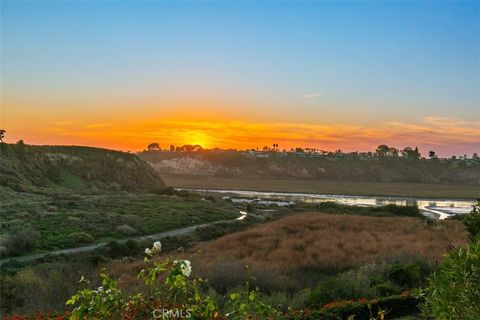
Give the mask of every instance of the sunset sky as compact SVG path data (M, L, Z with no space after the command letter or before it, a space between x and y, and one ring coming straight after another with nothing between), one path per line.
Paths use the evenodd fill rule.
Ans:
M397 147L418 146L423 153L433 149L443 156L480 152L480 5L478 1L464 2L202 2L71 1L59 2L1 1L1 127L7 131L6 140L11 143L21 139L30 144L46 144L87 145L134 151L144 149L149 142L158 142L163 147L185 144L199 144L211 148L251 148L278 143L280 149L299 146L350 151L372 150L382 142Z

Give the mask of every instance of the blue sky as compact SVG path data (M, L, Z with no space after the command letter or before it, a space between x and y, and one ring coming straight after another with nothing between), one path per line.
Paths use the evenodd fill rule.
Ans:
M161 115L178 118L173 109L183 112L194 110L195 116L218 114L222 117L261 122L267 121L312 124L346 123L351 125L366 126L388 122L421 123L425 117L454 118L460 121L480 121L480 2L262 2L106 2L96 1L74 2L29 2L3 1L1 5L2 113L5 119L28 120L32 115L64 118L89 116L101 118L115 110L123 114L140 113L154 117Z

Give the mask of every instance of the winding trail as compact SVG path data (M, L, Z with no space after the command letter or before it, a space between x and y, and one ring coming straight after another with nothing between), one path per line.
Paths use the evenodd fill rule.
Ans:
M107 242L102 242L102 243L74 248L51 251L43 253L25 256L14 257L0 260L0 265L5 263L11 261L25 262L38 260L43 258L49 255L70 255L88 252L90 252L107 245ZM196 230L198 228L210 225L213 223L202 224L163 232L145 236L141 236L119 240L117 241L120 243L124 243L129 240L141 241L142 240L150 240L155 241L166 237L173 236L179 236L189 234Z
M0 265L1 265L10 261L26 262L38 260L43 258L49 255L70 255L88 252L90 252L107 245L108 241L86 246L59 250L25 256L13 257L5 259L0 260ZM124 243L129 240L133 240L137 241L148 240L155 241L164 238L172 236L180 236L189 234L193 232L197 229L203 227L208 226L222 221L213 221L215 222L206 223L163 232L153 234L144 236L140 236L122 239L116 241L120 243ZM242 220L247 216L247 212L240 211L240 217L236 218L232 220L225 220L227 221Z

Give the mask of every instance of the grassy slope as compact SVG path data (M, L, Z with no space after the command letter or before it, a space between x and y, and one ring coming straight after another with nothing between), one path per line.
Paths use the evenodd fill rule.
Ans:
M127 225L137 230L139 234L150 234L201 223L225 219L231 219L238 216L238 211L225 201L219 204L195 198L187 200L173 196L164 196L149 194L118 192L104 193L93 195L64 194L61 196L18 193L2 186L1 191L1 198L5 200L2 205L2 233L14 234L26 229L33 229L40 233L37 246L30 251L21 254L47 251L83 245L68 235L77 232L86 232L94 238L94 242L100 242L111 239L120 239L126 236L115 227Z
M1 185L22 192L38 191L42 188L62 190L62 189L79 191L93 187L101 189L143 190L149 190L164 187L164 183L158 174L146 163L133 154L97 148L70 146L37 146L5 144L1 144L0 161Z
M443 198L474 199L480 197L480 187L471 185L426 184L418 183L371 182L341 181L321 181L309 179L293 178L267 178L249 177L245 178L239 177L224 178L220 177L211 177L180 175L171 175L163 174L162 176L166 183L171 186L187 188L229 189L244 190L290 192L320 193L325 194L344 194L367 195L423 197L428 198Z

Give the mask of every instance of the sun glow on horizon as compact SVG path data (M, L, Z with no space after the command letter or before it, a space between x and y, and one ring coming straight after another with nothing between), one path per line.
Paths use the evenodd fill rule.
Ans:
M213 146L211 144L212 138L205 133L201 131L191 131L186 133L185 137L185 141L187 141L188 142L184 144L197 145L198 145L204 148L209 148Z
M27 121L7 121L5 128L7 131L6 142L15 142L21 139L28 144L51 144L86 145L128 151L142 151L149 143L158 142L162 149L169 149L171 145L177 146L188 145L199 145L203 148L237 149L242 150L255 148L271 147L273 143L279 144L279 150L301 147L306 147L332 151L339 149L346 151L373 151L380 143L396 147L417 146L425 153L433 149L440 155L448 156L463 154L467 148L470 154L479 151L480 129L477 123L451 118L425 117L414 122L391 121L373 126L367 125L333 123L317 124L278 122L254 122L234 120L208 121L178 120L141 120L126 122L120 120L108 122L82 123L65 120L50 123L46 125L40 122L35 125Z

